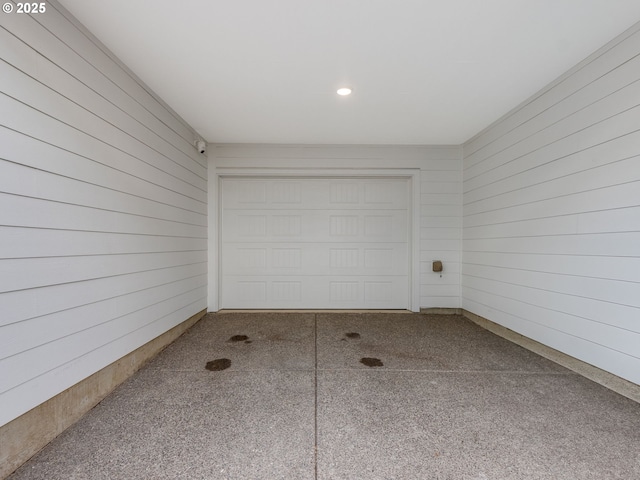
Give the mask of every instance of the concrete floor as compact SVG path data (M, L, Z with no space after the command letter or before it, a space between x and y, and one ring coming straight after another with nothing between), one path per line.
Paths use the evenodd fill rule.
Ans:
M640 405L476 326L462 317L392 313L222 313L206 317L9 478L17 479L555 479L640 479ZM221 359L231 360L227 369L225 362L207 363Z

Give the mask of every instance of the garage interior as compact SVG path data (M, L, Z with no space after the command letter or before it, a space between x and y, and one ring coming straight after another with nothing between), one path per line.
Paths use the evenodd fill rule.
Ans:
M17 470L15 478L150 478L634 478L640 471L637 449L640 389L640 5L633 1L493 2L481 5L469 0L401 4L342 2L193 2L180 9L165 1L146 2L53 0L28 13L20 2L6 2L0 20L0 216L0 479ZM351 96L336 95L339 87L352 88Z

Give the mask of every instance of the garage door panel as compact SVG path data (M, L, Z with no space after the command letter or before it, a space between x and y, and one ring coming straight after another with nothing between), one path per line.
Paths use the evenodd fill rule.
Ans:
M268 308L312 308L316 309L329 308L345 309L352 308L368 308L401 309L406 308L407 300L406 277L372 276L367 278L346 276L339 279L329 276L307 276L295 279L284 276L234 276L227 276L223 291L225 298L225 308L267 308L264 303L268 301Z
M329 242L407 242L407 211L397 210L364 212L356 210L331 210L327 211L315 210L283 210L275 211L271 210L258 212L247 210L228 210L223 213L223 242L268 242L281 241L314 242L320 237Z
M359 179L322 179L318 180L304 179L265 179L261 180L225 179L224 209L250 209L295 208L302 206L306 209L320 209L351 208L356 207L360 209L406 209L409 204L404 180L392 179L363 180Z
M355 245L350 243L336 244L310 243L285 245L278 243L263 244L259 246L245 243L229 244L225 249L226 253L221 262L224 275L285 275L292 276L304 274L309 275L408 275L407 244L381 243L371 243Z
M409 247L408 182L404 179L326 178L302 179L282 178L224 179L222 183L221 286L221 308L406 308L409 304Z

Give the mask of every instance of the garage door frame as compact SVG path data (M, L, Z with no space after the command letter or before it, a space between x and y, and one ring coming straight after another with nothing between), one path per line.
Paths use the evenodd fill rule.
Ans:
M215 218L209 218L216 225L215 244L209 251L211 268L210 272L215 275L214 298L210 298L209 311L215 311L219 310L221 298L222 272L219 261L221 254L223 229L222 218L222 183L225 179L238 178L274 179L279 178L300 178L379 179L384 178L407 179L409 191L408 214L408 247L409 257L408 272L409 290L408 309L414 312L418 312L420 308L419 304L420 274L419 270L420 248L420 170L408 168L404 169L248 169L244 168L240 169L225 168L224 171L215 171L215 192L210 192L212 197L216 199Z

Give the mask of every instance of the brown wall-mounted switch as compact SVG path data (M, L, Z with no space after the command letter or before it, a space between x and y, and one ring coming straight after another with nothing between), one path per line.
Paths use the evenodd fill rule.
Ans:
M432 268L433 268L433 272L442 272L443 270L443 266L441 261L433 261Z

